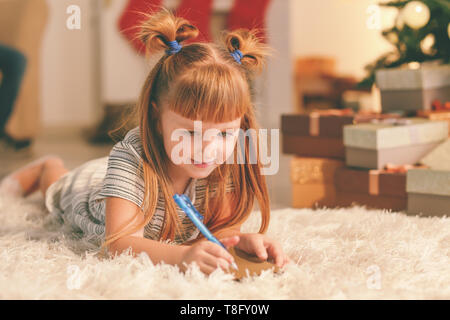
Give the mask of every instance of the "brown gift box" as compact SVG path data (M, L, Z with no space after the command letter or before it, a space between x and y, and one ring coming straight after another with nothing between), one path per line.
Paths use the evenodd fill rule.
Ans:
M291 135L337 138L342 138L344 125L369 122L373 120L379 120L391 118L398 118L401 116L397 114L361 113L355 113L350 109L330 109L328 110L320 110L314 111L308 114L283 114L281 118L281 124L282 132Z
M338 169L337 168L335 179L336 188L338 191L347 192L368 194L377 196L380 195L385 196L402 197L406 198L407 195L406 190L406 172L391 172L387 170L368 170L343 167Z
M336 194L336 205L344 207L355 205L353 204L363 205L369 208L386 209L390 209L396 211L402 211L406 209L407 205L407 197L387 196L384 195L378 196L368 194L337 191Z
M283 114L281 119L283 152L287 154L293 154L310 157L321 157L341 159L345 159L345 150L342 139L344 126L348 124L369 122L376 119L398 118L400 115L394 114L360 113L356 114L350 109L331 109L327 110L319 110L306 114Z
M333 207L335 204L335 193L334 178L336 169L344 166L344 161L322 158L294 157L291 161L291 178L293 195L292 206L295 208Z
M336 59L328 57L312 56L308 57L297 57L295 64L295 77L308 76L314 76L326 74L327 75L336 75Z
M293 193L292 206L295 208L305 208L326 207L330 208L335 206L336 202L336 196L335 185L328 183L317 184L308 184L304 185L298 184L292 184L292 195Z
M341 206L348 206L354 203L380 209L389 209L397 211L406 210L407 206L406 179L406 172L414 166L404 166L389 166L385 169L381 170L368 170L352 168L338 168L335 175L336 193L337 198L336 203ZM415 166L418 168L423 166Z
M317 157L341 159L345 159L345 150L342 139L338 138L324 138L305 136L300 136L287 134L283 134L282 144L283 152L287 154L292 154L309 157Z

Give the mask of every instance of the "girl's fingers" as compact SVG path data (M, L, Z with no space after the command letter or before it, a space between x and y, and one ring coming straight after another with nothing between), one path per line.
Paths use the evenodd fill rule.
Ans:
M267 260L268 256L268 255L267 251L265 247L262 243L258 243L256 248L255 249L255 253L259 259L263 260Z
M212 255L207 254L202 260L202 263L207 266L213 269L211 270L213 271L219 267L226 271L229 268L230 264L227 260L222 258L218 258Z
M221 258L228 261L230 263L234 262L234 259L232 255L226 250L220 246L214 243L210 242L206 244L205 251L207 253L216 259Z
M216 268L214 268L209 265L202 263L200 263L199 266L200 270L205 274L208 275L212 273Z
M248 240L240 246L240 249L248 253L248 254L252 254L256 255L259 259L264 261L268 259L268 254L262 237L256 237L249 239Z
M285 258L282 250L280 245L276 242L272 243L269 243L268 246L268 251L270 256L275 260L275 264L279 267L282 267Z
M238 244L240 240L240 237L238 236L232 236L234 237L229 237L220 239L219 241L227 247L227 249Z
M219 267L225 271L228 271L230 268L230 264L227 260L219 258L219 259L216 260L215 268Z

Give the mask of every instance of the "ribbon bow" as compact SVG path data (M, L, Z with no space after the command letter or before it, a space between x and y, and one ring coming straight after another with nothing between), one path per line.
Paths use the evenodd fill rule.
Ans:
M446 101L443 105L442 102L439 100L437 99L433 101L432 106L432 110L435 111L450 111L450 101Z
M410 119L402 118L387 118L385 119L375 119L371 120L371 123L380 124L399 125L407 125L412 124L412 121Z
M386 172L393 173L404 173L408 171L408 170L413 168L416 166L410 165L402 165L386 164L384 168L385 173Z

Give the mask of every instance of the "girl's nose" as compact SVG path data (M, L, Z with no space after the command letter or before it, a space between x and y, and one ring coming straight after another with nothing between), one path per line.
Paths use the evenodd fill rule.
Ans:
M218 143L219 139L215 138L214 138L210 141L204 141L202 153L203 155L203 162L210 162L215 161L215 160L217 156Z

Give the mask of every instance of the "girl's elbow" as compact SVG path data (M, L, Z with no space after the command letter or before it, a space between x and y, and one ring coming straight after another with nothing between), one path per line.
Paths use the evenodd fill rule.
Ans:
M126 251L126 250L131 249L131 246L127 243L123 241L125 239L118 239L113 242L107 245L107 252L109 253L110 257L115 257L120 255Z

